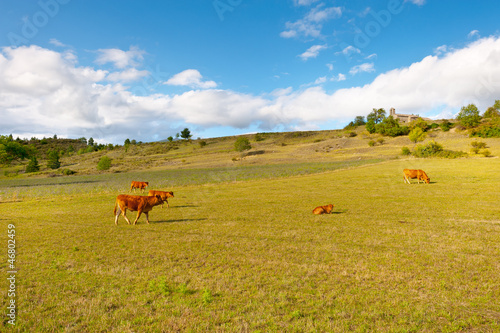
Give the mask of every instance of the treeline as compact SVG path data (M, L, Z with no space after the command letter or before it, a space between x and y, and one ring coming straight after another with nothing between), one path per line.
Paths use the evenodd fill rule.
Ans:
M375 109L367 116L366 121L364 117L358 116L343 129L348 130L352 130L359 126L365 125L367 130L370 134L377 133L386 136L392 137L406 135L411 135L413 131L424 132L439 127L444 131L448 131L454 126L459 126L461 129L468 130L471 137L481 137L485 138L492 137L500 137L500 100L496 100L493 106L489 107L482 115L476 105L472 104L462 107L456 118L456 125L447 120L443 120L438 122L429 123L421 118L411 122L407 125L403 125L396 119L391 116L386 117L386 112L383 108L379 109ZM413 137L417 134L413 132Z

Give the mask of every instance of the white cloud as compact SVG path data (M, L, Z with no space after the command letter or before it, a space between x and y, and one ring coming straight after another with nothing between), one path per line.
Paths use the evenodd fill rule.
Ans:
M305 61L309 59L310 58L315 58L318 56L319 52L328 48L328 46L326 45L313 45L315 46L311 46L307 51L300 55L299 56Z
M298 20L294 22L286 22L285 24L286 30L280 33L280 36L284 38L290 38L302 36L307 37L312 37L316 38L320 36L321 32L322 24L328 20L341 17L342 13L342 9L339 7L329 7L324 9L322 5L318 5L318 6L310 10L306 16L302 19Z
M360 49L357 48L351 45L350 45L346 47L341 51L334 54L339 55L343 54L344 56L348 56L354 53L356 54L360 54L361 53Z
M138 70L134 68L130 68L120 72L114 72L109 74L106 78L108 81L121 82L130 82L138 80L149 75L150 73L149 71L145 70Z
M351 75L355 75L359 73L366 72L373 72L375 71L373 63L364 63L359 65L358 65L351 68L349 72Z
M438 47L434 50L434 53L439 56L446 53L448 50L448 49L447 45L443 45Z
M421 6L425 4L426 0L405 0L405 2L410 2L419 6Z
M318 1L320 0L294 0L294 5L297 6L309 6Z
M183 86L187 86L193 88L201 88L203 89L214 88L218 85L213 81L202 81L202 77L201 73L197 70L193 69L188 69L175 75L167 81L166 80L165 84L170 85Z
M244 130L257 127L266 130L298 128L312 128L328 121L349 121L359 115L367 115L374 107L395 108L404 113L416 113L424 115L454 114L464 105L475 103L480 110L486 110L500 94L500 37L478 39L461 49L449 51L442 56L430 55L409 66L392 70L378 75L372 82L363 86L342 89L329 93L319 85L298 90L290 88L276 90L268 94L256 95L221 89L193 90L178 95L154 94L147 96L135 96L128 87L105 79L112 74L95 68L78 66L74 60L68 60L64 54L35 46L2 49L0 53L0 120L0 133L9 133L22 137L48 133L71 137L90 136L106 142L122 143L126 137L147 141L165 137L170 126L197 126L204 128L227 126ZM345 75L339 74L332 78L337 81L345 79ZM196 75L201 85L206 84L200 76ZM326 78L320 77L316 83L321 84Z
M51 38L49 41L49 43L55 46L60 47L66 47L68 46L64 44L58 40L54 38Z
M96 51L99 55L96 60L96 63L100 65L111 63L117 68L122 69L128 67L136 67L143 59L143 55L146 53L137 47L131 46L129 51L125 51L118 49L100 49Z
M478 30L473 30L468 34L468 38L470 38L479 37L480 35Z

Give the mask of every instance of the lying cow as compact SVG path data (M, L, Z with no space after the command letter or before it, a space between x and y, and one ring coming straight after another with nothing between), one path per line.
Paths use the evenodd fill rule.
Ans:
M117 196L115 205L114 209L115 221L116 226L120 213L121 213L129 225L130 221L126 216L126 210L128 209L131 211L137 211L137 216L133 224L135 225L141 214L144 212L147 218L146 222L149 224L149 218L148 214L153 208L153 207L164 203L160 195L152 196L139 196L122 194Z
M411 184L410 179L417 179L418 183L420 183L420 179L428 184L430 183L430 179L423 170L417 169L419 170L409 169L405 169L403 170L404 174L404 182L410 184Z
M319 215L322 214L330 214L333 209L334 205L332 204L331 204L324 206L320 206L316 207L313 211L313 214Z
M169 208L168 198L174 197L174 193L171 191L168 192L164 191L149 190L148 195L149 196L151 196L160 195L162 199L166 204L167 202L167 208ZM163 209L163 205L162 203L162 207Z
M146 182L132 181L131 184L130 191L134 190L135 192L135 188L140 189L142 193L147 186L148 186L148 182Z

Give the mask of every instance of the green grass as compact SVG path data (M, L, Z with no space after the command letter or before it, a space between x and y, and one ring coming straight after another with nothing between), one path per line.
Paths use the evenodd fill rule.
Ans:
M38 180L40 186L32 188L19 178L17 187L25 186L33 193L17 195L23 200L0 203L1 244L6 244L7 223L16 224L18 280L18 317L16 330L22 332L157 332L161 331L204 332L462 332L500 332L500 290L498 286L500 247L500 159L483 158L451 160L397 160L329 171L317 174L301 175L297 166L282 166L279 176L264 170L257 176L244 177L257 169L238 173L236 179L223 177L223 169L181 171L177 173L145 173L160 183L161 175L175 175L181 178L168 209L156 207L150 214L150 225L141 217L137 225L129 227L121 217L116 227L112 212L116 195L131 174L115 174L107 184L103 175L62 179L81 179L64 185L47 185L44 181L60 181L54 178ZM431 184L403 184L403 168L423 168L431 179ZM311 212L314 206L335 203L333 215L314 216ZM2 181L2 191L17 189L15 180ZM7 271L5 258L0 265L2 271ZM7 309L5 296L0 308ZM201 174L213 172L213 176L195 176ZM168 186L172 179L162 179Z

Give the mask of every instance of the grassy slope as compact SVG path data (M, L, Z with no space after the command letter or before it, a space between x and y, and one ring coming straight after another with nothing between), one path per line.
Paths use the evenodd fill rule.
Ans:
M19 331L106 331L121 332L144 331L324 331L451 332L463 330L492 332L500 330L498 277L500 272L500 212L497 204L500 193L500 158L441 160L402 159L312 175L235 181L233 169L205 169L213 184L205 184L204 178L189 185L176 184L170 209L155 208L150 215L151 225L146 225L142 216L137 226L128 226L121 218L118 227L113 224L112 210L119 183L127 187L130 174L122 174L68 178L81 180L64 185L25 187L31 191L23 200L0 203L2 225L15 222L17 230L19 278L18 291ZM401 170L407 167L425 169L431 178L431 185L403 185ZM335 203L334 215L315 216L310 213L315 206ZM103 181L103 176L115 179L108 187L93 187ZM326 142L297 145L299 149L311 149ZM189 177L177 170L182 180L190 184ZM155 175L160 183L160 173L137 174L137 176ZM6 233L1 233L1 242L6 245ZM297 154L295 149L282 154ZM6 270L5 259L0 268ZM449 144L460 144L450 139Z

